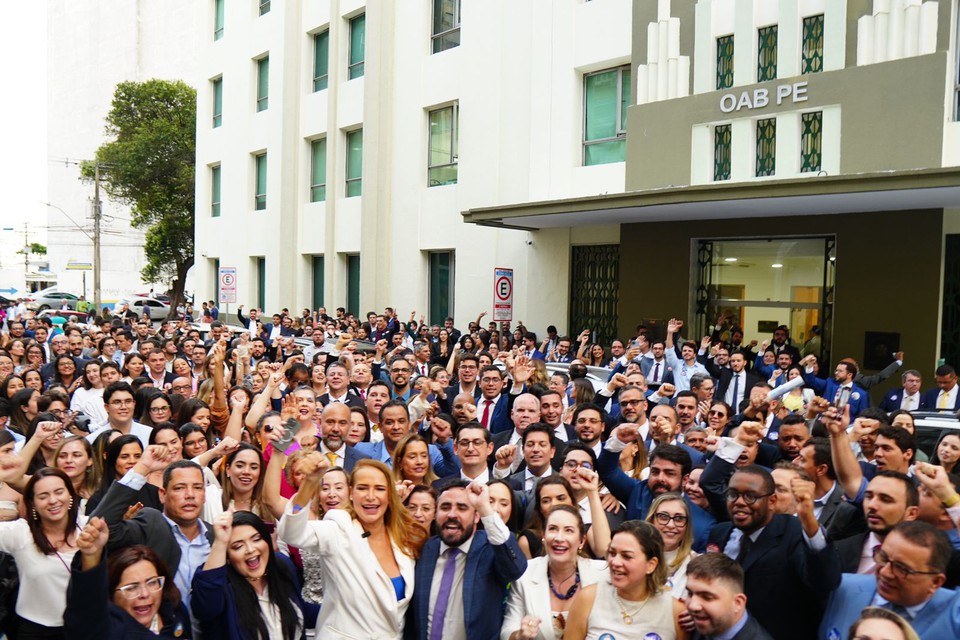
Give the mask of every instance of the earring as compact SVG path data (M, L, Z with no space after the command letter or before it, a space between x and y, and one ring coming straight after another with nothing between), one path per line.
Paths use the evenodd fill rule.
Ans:
M74 502L73 498L71 497L69 501L68 510L72 509Z
M35 508L32 508L31 511L33 520L38 520L38 516L37 512Z

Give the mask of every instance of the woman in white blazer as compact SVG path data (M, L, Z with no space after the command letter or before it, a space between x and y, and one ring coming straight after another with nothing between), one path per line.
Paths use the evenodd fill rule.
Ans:
M528 561L526 573L511 587L501 632L501 640L558 640L562 638L572 600L582 587L596 583L607 576L606 560L593 560L581 557L579 553L586 541L585 526L577 508L562 504L553 508L547 515L544 532L545 555Z
M389 468L380 461L359 460L350 478L350 500L348 508L329 510L322 520L309 520L309 511L296 494L289 500L279 524L279 538L290 545L319 554L324 583L324 603L316 623L317 637L344 639L381 639L402 637L405 613L413 595L415 562L428 536L403 507L395 488ZM320 472L328 463L322 456L310 456L300 463L306 477Z

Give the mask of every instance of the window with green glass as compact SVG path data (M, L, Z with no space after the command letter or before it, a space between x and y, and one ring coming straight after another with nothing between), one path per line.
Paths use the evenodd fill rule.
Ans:
M445 319L452 315L454 299L454 251L436 251L429 253L429 303L430 307L429 318L429 323L442 325Z
M822 163L822 111L801 114L801 172L820 172Z
M255 155L255 210L265 210L267 201L267 153Z
M312 263L312 305L313 309L318 309L325 306L324 299L324 287L325 265L323 256L313 256L311 261Z
M213 288L216 301L220 299L220 278L219 274L220 266L220 262L219 258L215 258L211 260L212 266L212 273L214 280Z
M220 217L221 213L221 167L218 165L211 168L211 213L212 217Z
M223 87L222 78L217 78L212 82L213 102L213 127L216 128L222 126L222 111Z
M262 16L269 12L271 8L271 0L259 0L259 15Z
M350 20L349 24L350 28L350 40L348 74L348 79L352 79L364 76L365 44L365 14L362 14Z
M757 82L762 82L776 79L777 75L777 53L778 31L777 24L758 29L758 59Z
M326 156L327 140L323 138L311 142L311 174L310 197L310 202L320 202L325 201L326 173Z
M630 97L630 67L626 66L586 75L584 79L584 148L583 165L592 165L625 161L626 112Z
M734 35L728 35L717 38L716 42L717 48L716 75L716 87L718 90L732 87L734 78Z
M313 89L315 92L327 89L328 85L329 57L329 29L320 33L314 35L314 68Z
M818 73L823 70L824 40L824 14L803 18L803 35L801 69L801 74Z
M360 311L359 303L360 299L360 255L356 254L346 254L347 288L347 312L359 315Z
M435 110L429 112L429 148L428 171L428 187L456 184L458 179L458 129L459 123L458 104Z
M218 40L222 39L224 32L225 2L225 0L215 0L214 34L214 39Z
M257 60L257 111L260 112L268 109L269 83L269 55Z
M263 310L266 306L266 262L264 257L257 257L256 260L257 284L257 294L258 308Z
M732 152L732 133L730 124L715 126L715 133L714 160L714 181L720 181L729 180L731 176Z
M363 132L361 128L347 133L346 138L347 143L346 156L346 197L360 196L362 192L362 172L363 150Z
M756 142L756 176L758 177L775 175L776 167L776 118L762 119L757 121Z
M460 16L461 0L433 0L433 27L432 31L433 53L438 53L460 45Z

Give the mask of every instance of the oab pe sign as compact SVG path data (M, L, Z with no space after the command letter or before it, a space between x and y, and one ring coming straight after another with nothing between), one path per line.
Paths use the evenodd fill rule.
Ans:
M758 88L751 91L744 91L738 95L734 93L728 93L723 95L720 100L720 108L723 113L729 113L743 109L756 109L768 106L771 101L770 89L765 88ZM776 105L780 105L787 100L797 103L808 101L807 90L808 81L779 85L774 89L774 98Z

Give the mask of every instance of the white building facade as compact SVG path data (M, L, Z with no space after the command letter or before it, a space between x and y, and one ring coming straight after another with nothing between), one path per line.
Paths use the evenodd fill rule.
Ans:
M453 314L459 326L492 308L494 268L514 268L513 319L539 331L552 322L565 332L570 307L572 246L617 244L617 225L528 233L463 224L461 212L474 208L623 192L625 179L623 114L630 100L631 4L628 0L537 2L450 0L277 2L206 0L199 3L201 77L198 81L196 263L193 279L199 300L216 297L219 267L237 268L237 303L268 310L345 307L358 315L392 305L406 318L414 310L436 323Z

